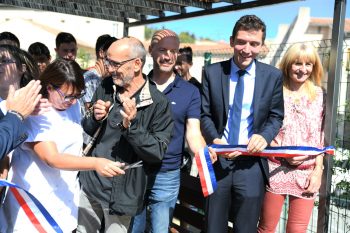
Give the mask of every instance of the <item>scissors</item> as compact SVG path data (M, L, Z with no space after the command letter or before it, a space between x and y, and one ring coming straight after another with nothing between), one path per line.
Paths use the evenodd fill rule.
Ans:
M143 166L142 161L142 160L139 161L134 163L128 164L123 167L123 171L124 170L140 167Z

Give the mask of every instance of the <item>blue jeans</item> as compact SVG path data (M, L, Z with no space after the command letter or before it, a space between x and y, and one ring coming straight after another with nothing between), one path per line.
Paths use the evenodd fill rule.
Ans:
M171 171L154 173L148 177L148 186L146 196L146 206L143 211L143 212L133 218L132 223L130 227L131 233L144 233L147 225L147 232L154 233L163 233L168 232L169 223L171 222L172 216L178 196L180 184L180 169ZM145 218L148 214L149 218Z

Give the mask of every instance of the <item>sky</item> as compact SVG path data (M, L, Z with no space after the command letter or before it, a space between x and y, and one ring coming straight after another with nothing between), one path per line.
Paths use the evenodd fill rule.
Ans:
M149 27L159 29L163 27L170 29L178 33L186 31L196 36L196 38L209 38L217 41L222 40L228 42L235 22L242 16L248 14L254 14L261 18L265 23L267 27L267 38L273 38L276 36L279 24L290 24L297 15L300 7L309 7L311 17L325 17L332 18L334 11L334 4L335 0L303 0L305 1L289 2L283 3L270 6L254 8L253 9L236 11L193 18L147 25ZM346 10L346 17L350 19L350 4L348 0Z

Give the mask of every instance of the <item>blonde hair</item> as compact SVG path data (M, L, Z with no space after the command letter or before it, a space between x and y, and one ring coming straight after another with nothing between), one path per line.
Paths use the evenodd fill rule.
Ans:
M316 90L315 86L320 87L323 75L323 68L318 54L315 48L310 44L302 43L298 43L289 47L287 51L281 61L279 67L283 74L283 85L286 90L291 90L290 86L290 82L289 71L291 67L294 63L298 61L302 61L309 62L313 64L313 68L310 77L305 81L304 90L311 100L315 100L314 99L316 95Z

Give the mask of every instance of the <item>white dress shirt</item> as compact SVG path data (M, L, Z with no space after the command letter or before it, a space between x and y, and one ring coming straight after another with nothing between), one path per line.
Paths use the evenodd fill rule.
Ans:
M240 127L239 140L239 144L247 145L248 139L253 135L253 99L255 83L256 69L256 65L254 60L246 69L246 73L241 77L244 78L244 90L242 108ZM229 110L227 123L224 132L222 139L226 140L228 142L229 131L230 125L230 119L234 97L236 85L239 77L237 71L241 69L234 63L232 58L231 63L231 71L229 85Z

